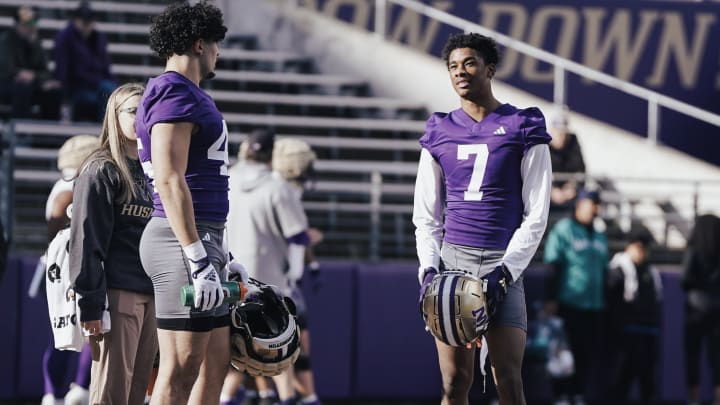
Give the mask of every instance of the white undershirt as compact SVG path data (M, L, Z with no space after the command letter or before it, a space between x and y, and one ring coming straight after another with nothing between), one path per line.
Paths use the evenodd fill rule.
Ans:
M502 260L510 272L514 280L518 279L528 265L540 243L546 228L549 209L552 174L550 155L548 145L540 144L531 147L523 157L521 163L523 214L523 218L519 228L515 230L509 242ZM442 242L445 200L445 184L441 167L434 159L428 150L423 147L420 157L414 195L414 203L413 222L416 227L416 241L417 253L420 264L418 278L421 283L422 271L429 267L438 268L440 260L440 247Z

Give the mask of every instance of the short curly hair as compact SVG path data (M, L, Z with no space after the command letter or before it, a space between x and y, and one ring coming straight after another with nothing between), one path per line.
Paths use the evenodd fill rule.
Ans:
M475 33L461 33L451 35L444 47L442 51L442 59L449 65L449 56L453 50L461 48L470 48L475 50L483 59L486 64L493 64L497 66L500 62L500 54L496 41L490 37Z
M204 0L192 5L186 2L175 3L169 6L160 14L153 19L150 31L150 48L165 60L174 54L182 55L199 39L218 42L224 39L227 29L223 24L222 10Z

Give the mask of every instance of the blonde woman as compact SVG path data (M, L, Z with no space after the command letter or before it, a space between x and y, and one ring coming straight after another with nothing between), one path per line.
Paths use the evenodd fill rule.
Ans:
M93 357L90 392L90 403L143 404L154 358L158 348L152 283L141 266L138 248L142 232L153 211L151 198L138 157L135 127L135 113L144 89L141 84L129 83L119 87L109 97L100 138L101 146L85 162L75 182L69 260L71 271L78 274L74 286L81 297L79 301L81 325L89 336ZM107 295L109 305L110 329L101 321Z

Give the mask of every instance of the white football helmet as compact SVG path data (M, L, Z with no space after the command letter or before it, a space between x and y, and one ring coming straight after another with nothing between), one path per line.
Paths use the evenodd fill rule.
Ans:
M253 376L273 376L279 374L294 364L300 352L298 327L295 320L295 306L291 299L283 296L276 287L260 283L251 278L248 283L249 290L244 301L231 308L231 365L239 371L244 371Z
M292 138L284 138L276 141L273 150L272 165L272 169L288 181L295 182L301 184L312 177L313 169L313 163L316 159L316 156L309 144L303 140Z

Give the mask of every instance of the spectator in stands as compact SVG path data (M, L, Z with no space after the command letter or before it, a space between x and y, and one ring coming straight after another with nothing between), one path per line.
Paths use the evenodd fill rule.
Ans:
M591 376L596 371L593 353L597 353L602 343L599 339L605 306L605 281L608 265L608 243L605 234L594 227L595 218L598 214L600 201L598 192L594 191L581 190L576 197L574 214L557 222L550 231L545 241L544 260L548 265L546 313L551 314L557 313L564 321L568 341L575 360L575 374L557 387L559 395L565 394L572 396L576 404L585 404L584 399Z
M522 362L526 341L527 321L523 274L541 241L547 222L551 177L551 165L547 144L550 140L541 111L535 107L521 109L498 100L493 94L492 83L501 56L494 39L475 33L451 35L442 52L451 84L459 99L459 108L447 113L434 113L427 121L425 133L419 140L422 147L415 186L413 219L419 263L420 300L438 271L464 271L487 281L486 297L490 314L489 325L485 336L500 404L525 404L521 373ZM442 376L443 404L466 404L473 381L476 346L480 346L479 338L468 348L458 346L453 333L447 332L448 344L436 337L435 343Z
M107 48L107 42L104 34L96 29L95 22L95 15L88 1L82 1L77 8L72 11L71 18L66 27L58 32L55 38L54 58L56 63L55 70L55 77L62 83L63 102L72 112L72 120L82 120L99 121L103 118L105 106L110 93L118 86L110 71L111 62Z
M640 402L644 404L654 403L656 396L655 374L658 362L662 296L662 283L659 271L648 262L648 248L652 239L648 233L632 233L623 251L616 253L611 260L607 281L608 290L607 299L609 326L607 334L612 352L610 391L613 404L631 403L631 389L636 380L639 384Z
M553 113L548 131L552 138L550 144L550 152L554 179L551 194L551 210L566 211L572 210L574 201L579 185L583 184L576 179L568 177L577 174L585 174L585 165L581 149L575 134L570 132L568 128L569 120L569 112L567 106L557 107Z
M720 404L720 218L710 214L697 217L685 256L681 281L682 287L686 293L685 312L685 375L688 394L688 404L700 405L700 375L702 346L705 345L712 375L712 384L714 388L714 404Z
M274 133L265 130L254 130L240 148L240 163L230 168L230 212L228 216L228 245L238 261L246 267L249 276L267 284L278 286L286 297L297 297L297 284L303 274L305 262L305 251L310 241L307 231L308 225L303 206L294 187L281 176L274 175L271 169L275 139ZM295 400L294 371L291 367L273 378L282 404L293 404ZM301 355L295 364L305 371L309 369L309 357ZM301 400L308 404L319 404L314 390ZM297 321L302 326L302 318Z
M41 108L37 117L45 119L58 119L61 96L60 91L60 83L52 78L52 74L49 70L47 60L40 40L37 31L38 18L35 9L28 6L20 6L14 14L15 25L13 29L8 30L0 36L0 97L4 102L12 105L12 118L28 118L35 117L32 107L37 104Z
M76 352L56 350L52 341L44 353L43 360L44 397L41 405L51 405L62 400L64 395L64 403L68 405L79 405L83 400L86 404L89 397L91 358L90 348L87 344L79 356ZM45 213L48 229L48 240L51 241L60 230L68 226L70 221L67 212L72 200L74 179L83 161L100 146L99 137L91 135L77 135L67 140L58 151L58 160L57 164L62 176L53 186L47 200ZM65 395L65 386L66 374L70 366L77 363L76 375L69 391ZM40 270L44 272L46 266L42 265Z
M140 237L153 211L152 198L138 156L135 116L144 88L142 84L128 83L119 87L109 97L100 137L101 146L82 165L74 184L69 257L69 267L77 276L74 282L74 289L80 296L79 303L81 327L89 334L93 356L90 392L90 404L143 404L158 346L153 285L140 263L139 250ZM103 319L103 314L109 310L110 326Z

